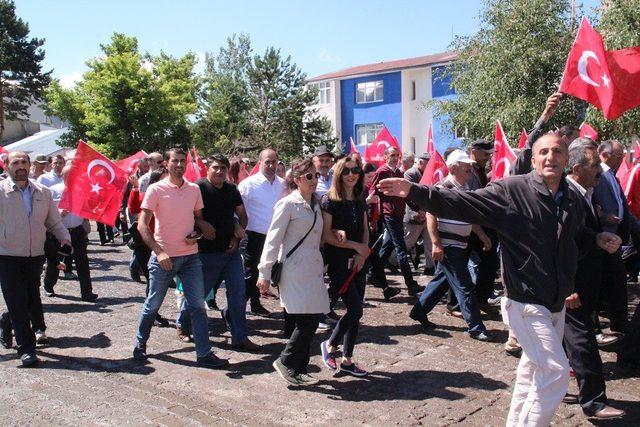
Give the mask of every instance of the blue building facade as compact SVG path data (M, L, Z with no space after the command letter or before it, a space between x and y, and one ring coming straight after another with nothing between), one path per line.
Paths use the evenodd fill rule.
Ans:
M452 146L462 146L461 139L456 138L455 132L450 129L448 123L449 117L446 115L434 115L432 119L434 140L434 144L437 150L442 154L448 148ZM455 99L457 95L452 85L452 81L451 76L445 74L446 66L432 67L431 86L432 84L432 98L438 100Z

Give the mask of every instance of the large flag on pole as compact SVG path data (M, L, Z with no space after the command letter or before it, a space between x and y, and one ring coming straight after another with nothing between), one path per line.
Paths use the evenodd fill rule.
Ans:
M515 154L509 145L507 139L500 122L497 120L495 129L494 148L493 159L492 164L491 181L495 181L503 178L509 175L511 164L515 161L516 157Z
M79 216L88 219L92 219L108 225L113 226L120 209L124 189L127 182L127 175L125 171L109 159L93 149L83 141L80 140L66 180L65 189L58 208L65 209Z
M384 153L388 147L395 147L401 152L400 146L398 144L396 138L392 136L386 126L384 126L373 142L366 148L364 157L366 162L379 166L383 164L385 160Z
M526 130L523 128L520 135L518 146L519 149L524 149L526 146L526 144L528 136Z
M431 156L433 156L436 151L434 143L433 134L433 127L431 123L430 125L427 133L427 137L426 152Z
M640 50L640 46L613 51L606 51L602 37L597 31L593 29L587 20L583 18L575 40L568 57L559 90L586 101L602 111L606 119L614 120L628 110L640 105Z
M431 155L428 161L421 179L419 183L422 185L435 185L443 179L449 174L449 170L444 160L440 154L436 151Z
M138 160L147 157L147 153L143 150L141 150L136 153L126 158L119 160L115 162L119 167L125 171L130 174L135 173L138 167Z

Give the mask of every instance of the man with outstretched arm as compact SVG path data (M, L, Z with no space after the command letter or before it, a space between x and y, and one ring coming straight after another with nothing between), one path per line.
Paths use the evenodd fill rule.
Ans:
M492 183L483 189L467 192L443 188L419 186L402 179L393 178L381 181L377 188L386 195L404 197L435 215L482 225L496 230L502 250L503 280L506 292L502 302L503 320L513 331L523 348L523 354L519 364L507 425L523 425L548 426L568 387L569 364L562 346L565 300L573 291L579 249L590 249L594 243L608 252L615 252L621 243L619 236L604 232L596 234L584 226L584 208L573 191L569 189L563 171L568 161L568 148L557 133L542 135L534 144L532 159L533 171L526 175L508 177Z

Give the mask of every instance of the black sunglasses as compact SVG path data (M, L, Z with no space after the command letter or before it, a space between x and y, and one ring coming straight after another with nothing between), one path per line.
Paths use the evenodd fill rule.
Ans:
M362 173L362 168L358 166L356 166L351 168L345 167L344 168L341 173L341 176L346 176L350 173L356 175L358 175Z

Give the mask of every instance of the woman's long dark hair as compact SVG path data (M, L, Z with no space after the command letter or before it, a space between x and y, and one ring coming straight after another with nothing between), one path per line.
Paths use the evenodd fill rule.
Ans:
M334 167L334 172L332 184L328 194L329 199L333 201L346 201L346 192L342 180L342 173L345 168L346 163L353 162L361 169L358 179L353 190L354 201L364 201L364 172L362 169L362 164L358 156L349 155L339 160Z

